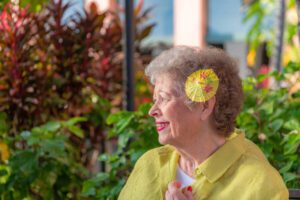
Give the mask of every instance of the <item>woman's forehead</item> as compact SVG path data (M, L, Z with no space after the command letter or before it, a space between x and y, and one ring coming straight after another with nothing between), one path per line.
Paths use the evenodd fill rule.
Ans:
M163 85L160 87L156 87L155 85L154 91L154 95L157 94L161 94L172 95L176 96L177 93L176 93L175 89L165 86L167 85Z
M158 76L155 81L154 86L156 90L167 90L172 88L173 86L174 88L174 82L170 77L165 75L160 75L162 76Z
M166 76L161 76L155 81L154 86L154 93L164 93L170 95L178 96L178 88L176 86L177 82L171 79L173 78Z

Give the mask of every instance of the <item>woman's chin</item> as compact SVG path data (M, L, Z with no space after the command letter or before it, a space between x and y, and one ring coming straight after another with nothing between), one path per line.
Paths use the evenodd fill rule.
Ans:
M159 134L158 140L161 145L164 145L169 144L169 137L168 133L161 133L163 134Z
M164 140L163 140L159 139L158 142L162 145L164 145L169 144Z
M172 133L171 135L171 131L170 127L168 127L164 128L165 129L159 131L158 129L158 142L162 145L170 144L170 140L172 137L171 138Z

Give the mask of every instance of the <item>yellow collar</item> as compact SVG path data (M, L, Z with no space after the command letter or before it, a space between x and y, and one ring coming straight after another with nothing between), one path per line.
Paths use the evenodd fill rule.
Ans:
M196 168L194 173L196 178L200 176L202 173L208 180L208 181L212 183L219 179L231 166L234 162L238 160L240 157L245 151L244 144L243 145L245 137L244 133L240 133L236 130L235 132L231 134L226 143L221 147L207 159Z

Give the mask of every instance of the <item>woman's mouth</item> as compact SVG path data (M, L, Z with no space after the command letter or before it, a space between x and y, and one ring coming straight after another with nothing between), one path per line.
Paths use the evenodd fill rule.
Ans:
M166 128L168 127L169 123L170 122L156 122L156 128L158 132L160 132Z

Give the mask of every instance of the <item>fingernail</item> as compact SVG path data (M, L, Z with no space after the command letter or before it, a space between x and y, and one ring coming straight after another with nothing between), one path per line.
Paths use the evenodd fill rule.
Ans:
M193 187L189 186L187 188L188 191L192 192L192 188Z
M175 186L178 188L182 187L181 186L181 182L177 182L179 181L175 182Z

